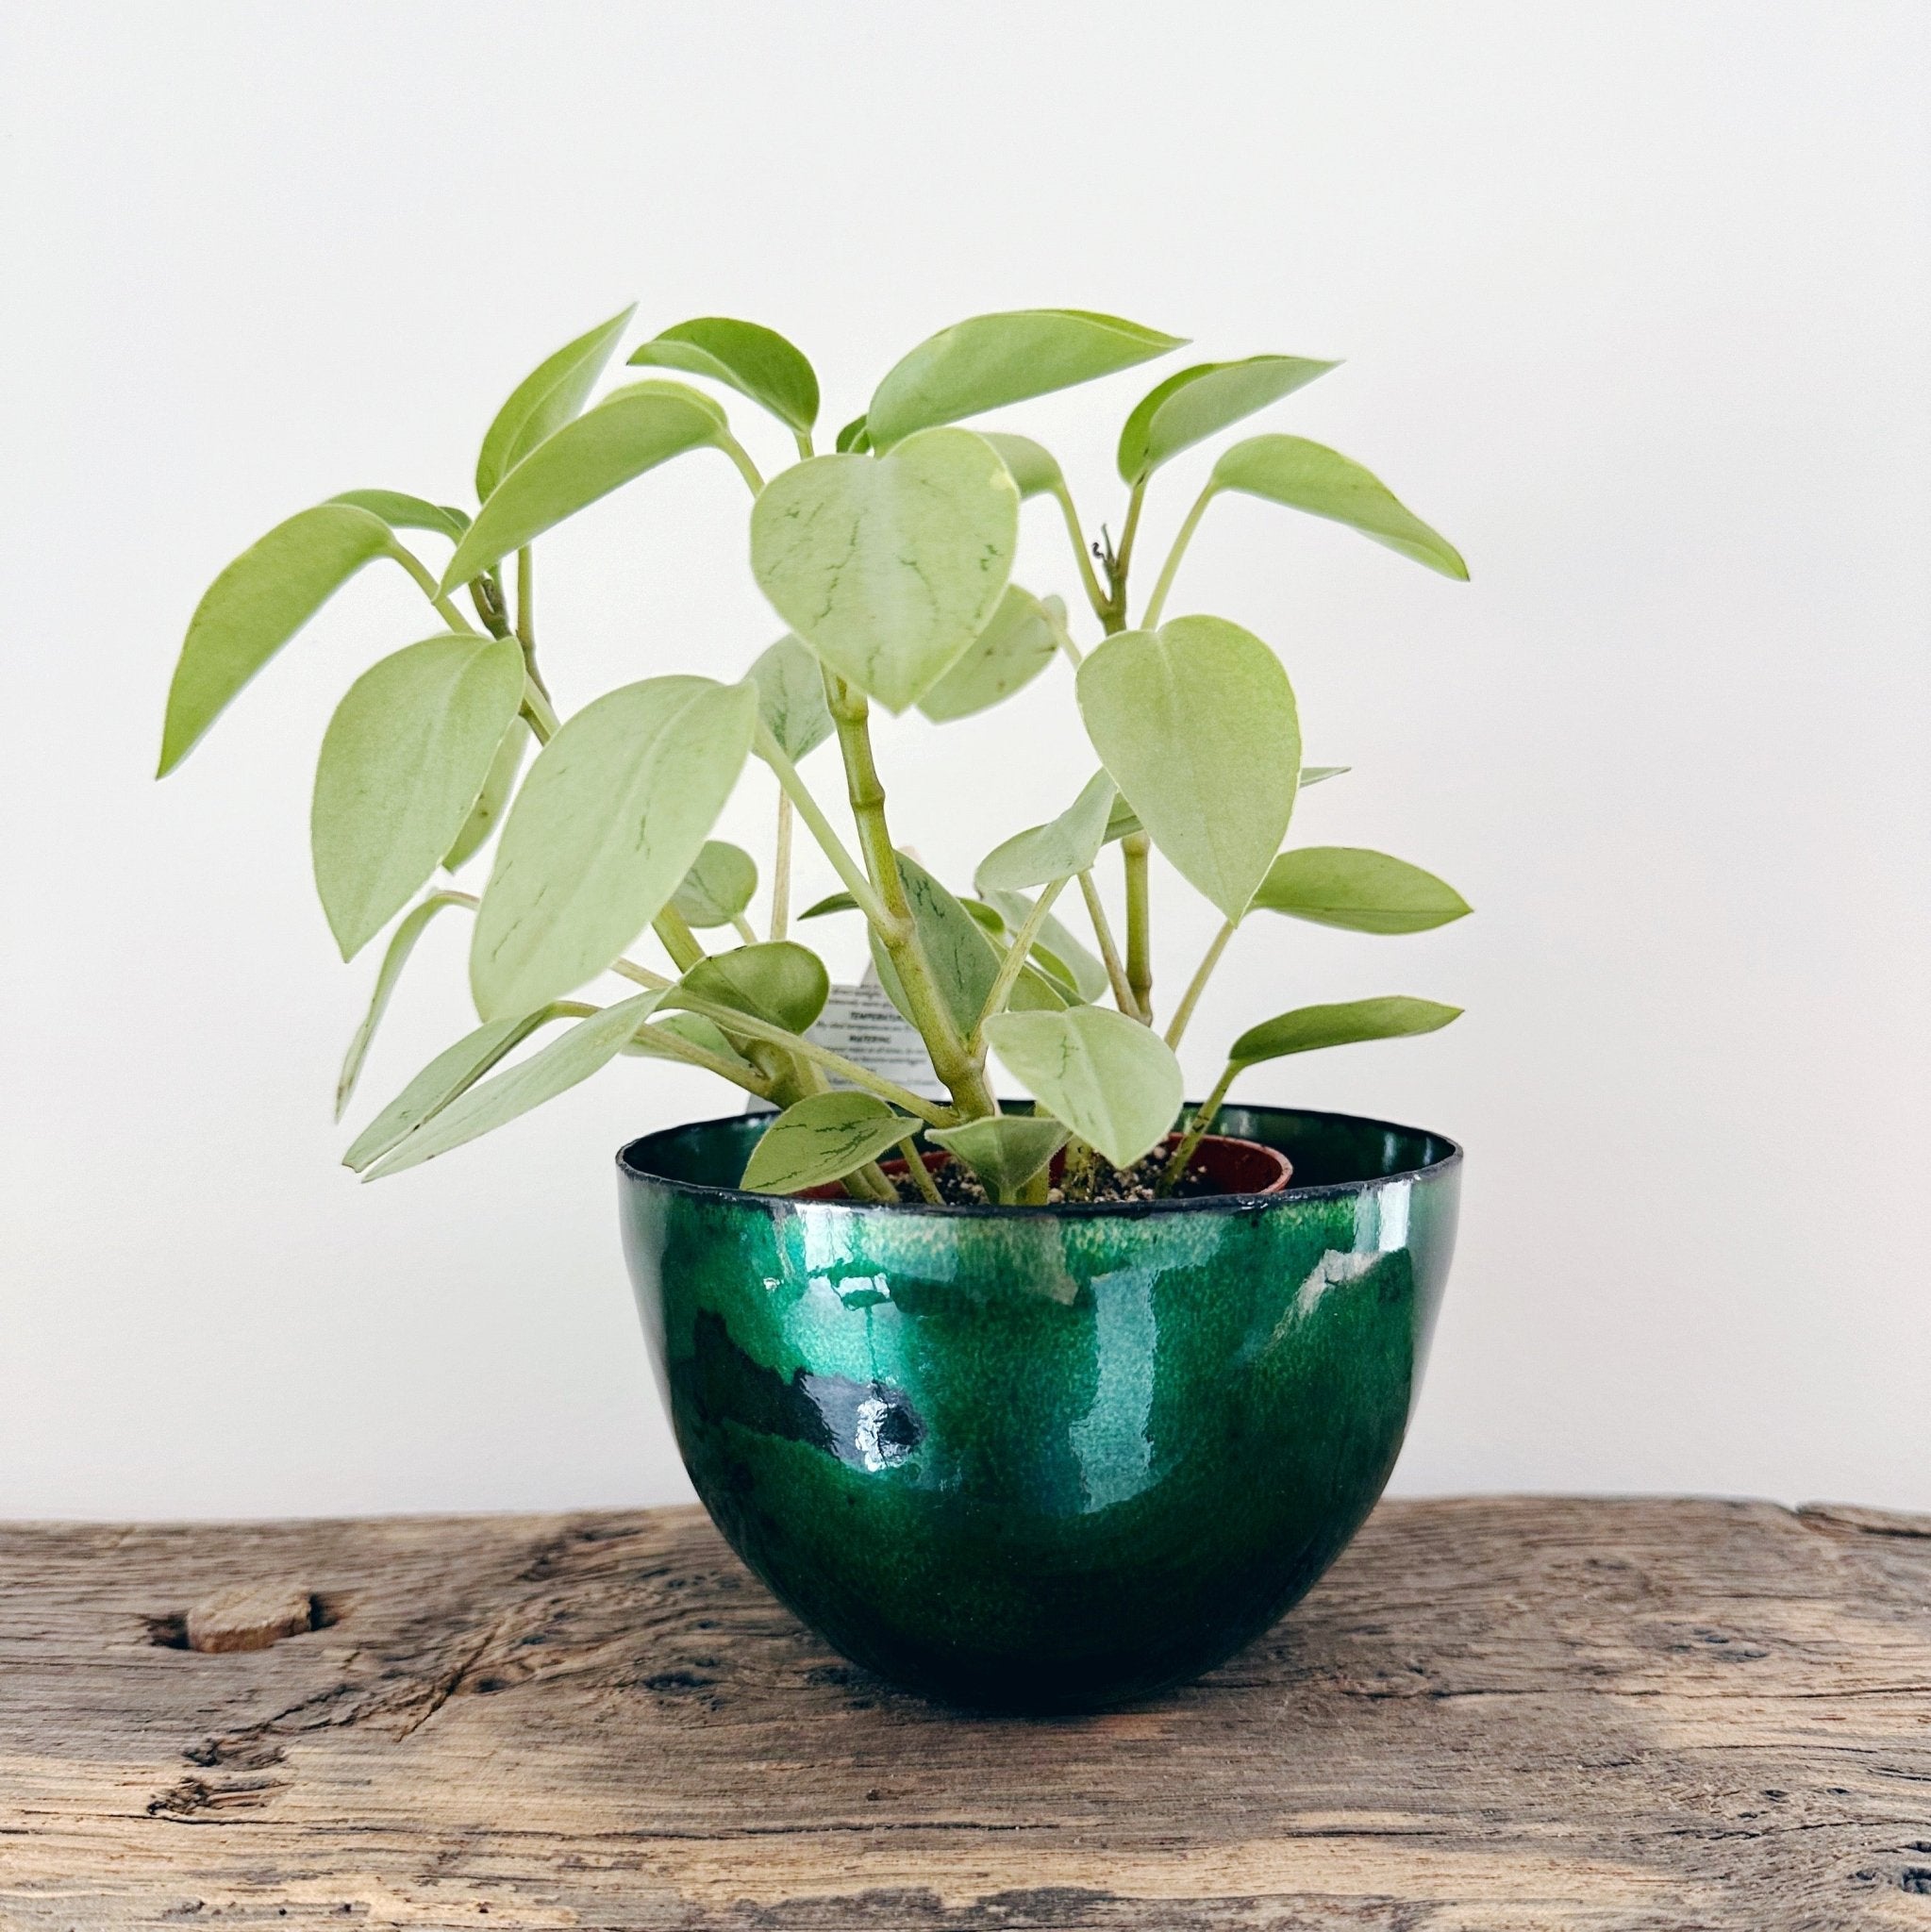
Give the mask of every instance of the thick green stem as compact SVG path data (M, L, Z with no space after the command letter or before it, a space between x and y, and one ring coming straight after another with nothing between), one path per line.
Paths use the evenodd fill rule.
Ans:
M681 974L688 972L707 957L703 947L682 916L667 905L653 922L653 928Z
M452 631L480 635L475 628L439 590L438 581L417 558L402 545L395 544L390 554L402 564Z
M772 1095L771 1082L756 1071L740 1063L735 1065L722 1057L673 1034L653 1031L647 1026L640 1029L634 1040L648 1054L702 1068L760 1098L770 1099Z
M559 727L559 722L547 695L528 674L526 661L526 676L522 709L522 714L541 744L549 742Z
M731 924L742 941L748 945L757 943L757 934L750 923L741 915L734 915L731 921Z
M1186 991L1165 1036L1168 1046L1177 1048L1200 997L1237 927L1237 922L1230 919L1225 921L1207 949Z
M746 483L754 497L762 492L763 479L752 458L726 428L718 431L718 445L730 459Z
M790 793L780 789L778 796L777 817L769 927L770 939L774 941L784 941L789 927L792 861L794 808Z
M1079 882L1089 916L1118 1008L1130 1017L1140 1017L1112 930L1092 874L1090 871L1079 874Z
M1177 569L1207 507L1217 493L1218 486L1210 479L1181 525L1160 573L1141 621L1141 627L1151 630L1157 627Z
M943 1198L926 1167L924 1158L912 1138L908 1137L898 1143L898 1151L906 1161L908 1178L930 1205L941 1207L945 1205Z
M1150 931L1149 857L1152 843L1147 833L1133 833L1122 841L1126 903L1126 974L1136 1016L1150 1026L1155 1017L1152 997L1153 975Z
M1113 558L1110 574L1111 591L1107 608L1101 612L1110 632L1124 627L1127 610L1127 579L1145 494L1146 479L1143 475L1132 486L1120 542Z
M827 673L827 695L845 765L849 798L871 883L891 923L877 930L899 978L912 1020L924 1041L936 1072L964 1118L977 1118L996 1112L996 1103L985 1077L983 1060L973 1057L942 998L921 946L884 811L887 798L874 758L869 727L869 706L864 694Z
M841 841L794 767L777 744L762 720L757 725L755 745L757 752L771 767L785 793L833 866L846 889L882 938L891 919L865 872Z
M980 1053L982 1038L987 1021L1002 1010L1019 977L1056 899L1070 880L1065 876L1049 883L1041 892L1012 941L966 1045L969 1053Z
M1157 1184L1157 1192L1163 1195L1170 1192L1183 1178L1200 1142L1210 1128L1240 1068L1240 1063L1230 1060L1216 1085L1190 1121L1187 1130Z
M1061 508L1089 601L1096 616L1105 617L1108 605L1108 598L1092 568L1090 551L1069 490L1062 476L1054 486L1053 492Z

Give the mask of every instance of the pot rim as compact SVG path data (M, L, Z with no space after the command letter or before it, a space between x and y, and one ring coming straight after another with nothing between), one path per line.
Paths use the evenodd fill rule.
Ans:
M1257 1212L1293 1202L1337 1198L1392 1184L1440 1176L1460 1166L1463 1157L1462 1145L1443 1134L1369 1117L1319 1109L1238 1104L1240 1111L1255 1114L1290 1115L1308 1120L1340 1122L1434 1141L1447 1151L1430 1163L1357 1180L1297 1187L1290 1177L1287 1188L1265 1193L1229 1193L1146 1202L1081 1203L1040 1206L938 1206L923 1201L895 1204L847 1199L817 1200L682 1181L652 1171L634 1156L652 1143L700 1128L740 1125L747 1116L736 1114L685 1122L638 1137L621 1146L615 1158L621 1174L675 1191L695 1200L784 1208L798 1212L877 1214L987 1220L1136 1219L1228 1211Z

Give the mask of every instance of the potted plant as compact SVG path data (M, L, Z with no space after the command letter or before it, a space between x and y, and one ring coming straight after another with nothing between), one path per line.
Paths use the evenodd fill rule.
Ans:
M624 1235L652 1353L691 1477L721 1529L772 1588L838 1648L904 1683L975 1706L1091 1707L1199 1673L1270 1624L1332 1561L1378 1496L1398 1450L1451 1256L1460 1151L1441 1136L1367 1120L1234 1103L1237 1077L1284 1055L1440 1028L1456 1008L1393 995L1289 1009L1246 1028L1203 1103L1184 1108L1177 1046L1226 946L1278 915L1373 934L1417 933L1470 909L1439 877L1376 851L1284 844L1299 790L1337 774L1304 763L1294 691L1273 649L1225 618L1168 612L1189 541L1215 499L1235 491L1341 523L1453 579L1467 575L1458 554L1356 462L1301 437L1257 434L1224 447L1142 599L1136 556L1143 505L1169 459L1323 375L1332 363L1274 354L1181 368L1145 394L1120 431L1120 535L1090 544L1061 467L1039 442L960 421L1169 354L1179 340L1084 310L1033 310L969 319L917 346L821 455L817 377L792 344L760 325L708 317L663 330L628 358L654 374L589 399L630 322L624 312L558 351L516 389L483 439L473 513L388 491L353 491L281 523L219 575L193 615L169 695L160 772L172 771L246 682L354 574L381 562L417 582L436 625L355 680L324 735L311 813L315 881L344 958L391 933L336 1091L340 1118L386 1002L425 924L450 908L474 916L469 978L479 1020L361 1128L344 1159L367 1179L399 1173L503 1124L624 1055L701 1066L766 1108L644 1136L619 1154ZM532 545L563 518L664 462L724 458L746 482L751 570L789 631L733 682L678 672L626 684L561 718L538 657ZM995 843L966 891L947 887L906 851L873 754L877 712L967 720L1013 699L1063 664L1090 741L1066 745L1066 808ZM844 887L802 916L862 918L878 978L918 1048L888 1068L824 1023L830 978L790 913L791 843L801 823ZM1156 1013L1148 869L1157 853L1224 921L1170 1014ZM1062 517L1090 625L1011 580L1023 505L1035 498ZM775 845L763 933L752 926L756 861L709 835L749 772L774 796ZM766 477L715 392L772 416L797 457ZM800 765L832 746L848 824ZM479 896L448 881L496 836ZM449 549L440 574L416 556L425 534ZM995 1065L1025 1098L1001 1105Z

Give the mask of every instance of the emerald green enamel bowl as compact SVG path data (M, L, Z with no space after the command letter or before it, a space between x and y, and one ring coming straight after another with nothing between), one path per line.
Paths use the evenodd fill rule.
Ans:
M1288 1191L1107 1208L951 1209L780 1199L734 1188L764 1119L697 1123L634 1141L619 1156L625 1248L651 1351L691 1481L722 1533L783 1602L844 1656L903 1685L957 1705L1018 1710L1087 1709L1138 1696L1208 1670L1267 1628L1322 1575L1375 1503L1397 1459L1455 1241L1461 1150L1440 1135L1344 1115L1230 1106L1218 1130L1281 1149L1294 1165Z

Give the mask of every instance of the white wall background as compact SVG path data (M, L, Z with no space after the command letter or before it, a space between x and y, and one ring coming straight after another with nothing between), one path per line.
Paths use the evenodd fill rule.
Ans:
M1335 527L1229 500L1207 522L1174 608L1213 607L1274 641L1299 687L1310 757L1356 768L1305 801L1303 838L1386 845L1460 884L1478 918L1400 942L1283 925L1243 937L1188 1049L1197 1081L1244 1021L1305 999L1403 990L1465 1002L1469 1018L1440 1037L1266 1069L1254 1095L1413 1119L1469 1144L1464 1243L1400 1488L1723 1491L1931 1507L1931 1272L1925 1263L1927 540L1925 13L1898 4L1040 6L432 4L116 6L17 0L0 15L5 961L0 1514L175 1515L537 1507L664 1500L688 1494L651 1389L614 1238L610 1151L630 1133L729 1105L703 1079L632 1061L514 1130L389 1184L361 1191L340 1169L327 1096L375 962L337 963L306 874L307 789L319 733L353 672L433 627L403 581L358 580L162 788L149 780L171 658L200 589L228 557L292 508L358 484L459 499L490 413L541 354L636 296L641 332L707 311L766 319L818 359L835 427L905 347L966 313L1040 303L1108 308L1191 336L1207 356L1274 349L1350 359L1274 418L1356 454L1465 548L1475 581L1453 587ZM724 464L694 459L613 497L541 546L546 658L564 704L675 667L734 675L777 630L742 567L743 494ZM993 841L1059 807L1084 771L1064 676L1036 705L941 733L907 724L886 741L903 836L957 875ZM371 1104L468 1024L455 921L426 943L374 1057ZM1117 514L1110 441L1155 369L1018 412L1062 454L1090 521ZM1177 894L1162 911L1170 996L1211 924ZM1057 525L1031 510L1025 581L1071 588ZM1196 452L1156 494L1155 556L1207 458ZM760 832L765 797L748 787L736 835Z

